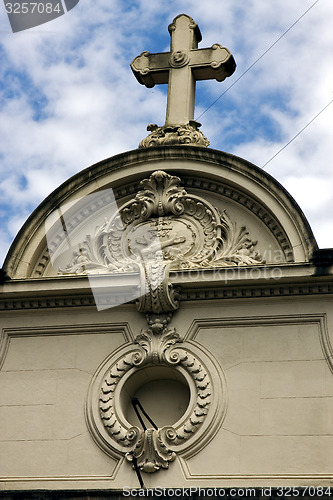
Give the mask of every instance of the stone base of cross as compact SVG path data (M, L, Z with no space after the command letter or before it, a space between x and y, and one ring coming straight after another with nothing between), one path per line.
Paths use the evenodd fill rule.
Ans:
M171 36L170 52L152 54L146 51L132 61L131 67L138 81L149 88L157 84L168 84L168 90L166 120L164 126L149 125L150 135L140 143L139 147L147 147L161 145L187 144L208 147L209 142L199 129L200 124L194 120L195 92L195 85L198 80L216 79L218 81L222 81L227 77L232 75L236 68L236 64L230 51L218 44L214 44L211 48L198 49L198 44L202 38L198 25L188 15L182 14L175 18L168 28Z
M172 145L192 145L204 147L209 146L210 142L199 129L201 123L191 120L187 125L171 126L165 125L160 127L155 124L149 124L146 129L152 133L140 142L139 148L151 147L161 145L169 146Z

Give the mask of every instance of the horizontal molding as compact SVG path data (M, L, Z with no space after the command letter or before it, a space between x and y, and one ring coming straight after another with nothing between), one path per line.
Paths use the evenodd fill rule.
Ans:
M181 468L186 480L211 481L223 481L223 487L229 488L229 484L225 481L231 482L230 486L242 486L244 485L248 487L265 486L277 487L278 486L301 486L318 485L327 487L332 485L333 479L333 474L312 473L301 473L259 474L204 474L192 474L189 468L186 458L179 457L179 461ZM299 483L299 481L304 481L304 483ZM282 484L281 481L287 481ZM326 481L326 485L322 482Z
M333 283L328 282L318 283L299 283L287 284L271 283L254 285L254 279L252 285L236 286L231 284L223 286L217 286L213 287L214 283L202 282L193 284L188 288L184 282L181 287L181 301L213 300L222 299L237 299L266 298L298 296L333 295ZM83 291L73 290L73 295L68 295L70 290L59 291L40 290L41 297L36 290L29 297L29 292L25 291L20 297L17 297L18 293L14 294L8 294L7 298L4 297L0 299L0 311L22 310L53 309L91 307L96 307L94 298L89 287ZM106 295L102 305L107 306L109 302ZM114 305L114 300L110 301L110 307ZM116 307L125 307L123 305ZM130 304L134 304L133 300Z
M83 481L87 482L98 481L109 481L113 479L114 474L109 476L55 476L27 477L23 476L11 477L12 476L4 477L0 477L0 483L3 482L9 483L12 482L35 482L58 481Z
M53 297L27 298L4 300L0 300L0 310L38 309L48 309L72 307L95 306L95 302L93 298L88 296L64 297L58 296L60 297Z
M258 481L267 480L277 481L284 480L291 481L295 480L316 481L324 480L332 482L333 480L333 474L289 474L237 474L205 475L186 475L186 479L213 480L238 480L251 481L260 480ZM7 484L11 482L15 483L20 482L37 482L62 481L66 482L73 481L82 481L86 482L103 481L109 481L114 479L115 473L113 472L112 476L52 476L32 477L16 476L17 477L6 476L0 477L0 482L6 482ZM184 488L188 487L187 483L183 483ZM203 484L200 488L206 488ZM170 489L174 488L170 485ZM324 486L321 483L320 486Z
M330 370L333 375L333 350L329 334L327 322L327 317L326 313L316 314L297 314L293 315L288 315L250 316L234 318L232 317L201 319L195 319L189 327L187 332L183 338L187 341L191 340L195 341L198 333L201 329L214 328L214 327L223 328L231 328L247 326L259 326L286 325L296 325L313 324L318 325L319 339L323 354Z
M181 295L181 300L201 300L224 299L239 299L243 298L247 299L252 298L273 297L294 296L329 294L333 294L333 284L325 284L318 285L307 284L298 284L281 286L279 285L258 286L234 287L230 286L217 289L205 288L190 290L182 290Z
M66 324L55 326L33 327L7 328L2 329L0 336L0 370L2 366L7 354L11 338L49 336L73 335L96 334L100 334L121 333L124 339L124 343L133 341L134 337L132 332L127 322L121 323L88 324L80 325L70 325Z
M325 325L326 314L322 313L318 314L300 314L298 313L294 315L289 314L287 315L265 315L257 316L259 315L239 317L229 317L205 318L195 319L190 326L184 338L187 340L194 340L201 329L218 327L219 328L224 328L250 326L263 326L299 324L301 325L307 323L317 324L323 330Z

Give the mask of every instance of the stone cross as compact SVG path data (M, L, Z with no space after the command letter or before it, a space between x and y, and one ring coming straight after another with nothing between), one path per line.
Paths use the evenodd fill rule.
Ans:
M176 17L168 27L171 37L170 52L150 54L147 50L134 59L130 66L139 82L149 88L154 87L155 84L168 84L167 106L165 127L175 127L189 124L194 118L195 94L195 84L197 80L215 79L220 82L234 73L236 65L234 59L229 50L216 43L210 48L198 49L198 44L202 38L198 25L188 15L182 14Z

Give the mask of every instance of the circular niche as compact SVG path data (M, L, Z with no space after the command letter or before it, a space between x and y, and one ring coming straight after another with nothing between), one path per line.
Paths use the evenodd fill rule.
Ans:
M133 398L137 398L145 411L158 428L165 426L173 426L186 415L190 409L191 392L189 384L187 379L182 372L178 369L162 366L150 366L137 370L126 379L122 385L119 396L121 410L125 419L130 426L135 426L142 427L132 404ZM152 424L140 413L147 428L151 428Z
M132 406L132 398L138 398L145 411L158 428L158 433L162 440L170 438L170 449L184 458L193 456L206 446L221 426L225 416L227 405L227 390L224 372L213 356L204 348L195 342L183 342L180 348L182 355L172 357L172 364L147 364L141 367L133 363L143 356L136 345L124 345L106 358L98 368L91 381L86 401L86 420L91 435L100 448L110 456L117 458L126 456L139 442L142 431L142 427ZM153 425L144 419L146 428L151 429ZM164 431L171 428L175 431L167 436Z

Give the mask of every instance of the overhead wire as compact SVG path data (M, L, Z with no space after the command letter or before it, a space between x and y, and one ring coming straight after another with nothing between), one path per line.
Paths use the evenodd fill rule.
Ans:
M331 100L326 106L309 121L295 136L291 139L276 153L261 167L263 169L278 155L288 146L308 127L311 123L329 107L333 102L333 100Z
M264 53L259 56L240 76L217 98L197 117L196 121L198 120L213 106L242 78L271 50L298 22L321 0L316 0L308 9L304 11L302 15L297 18L295 22L272 44L264 52Z

